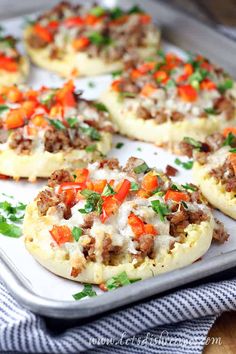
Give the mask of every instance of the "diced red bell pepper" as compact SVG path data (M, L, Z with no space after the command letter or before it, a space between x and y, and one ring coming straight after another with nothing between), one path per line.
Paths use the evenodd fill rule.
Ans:
M216 89L217 86L216 85L214 82L208 79L203 80L200 84L200 88L206 90L212 90Z
M51 231L50 229L50 233L53 238L59 246L67 242L72 242L73 240L72 233L69 227L65 225L61 226L54 225L52 229Z
M0 68L1 70L5 70L11 72L16 72L18 69L18 63L12 58L5 56L0 56Z
M190 63L186 63L184 66L184 71L187 76L188 76L192 75L194 70L192 65Z
M149 24L151 21L151 16L147 14L140 14L140 20L141 24Z
M166 72L167 71L160 70L154 73L154 77L157 81L161 83L165 83L167 82L169 78Z
M85 22L86 21L82 18L78 16L73 16L75 17L70 17L66 19L63 21L63 25L69 28L74 27L80 26L84 24Z
M75 182L78 183L82 184L86 182L88 178L89 174L89 170L85 168L81 168L83 169L78 169L75 171L76 179L75 177Z
M173 190L168 190L165 195L164 199L167 201L168 200L172 200L178 202L183 201L188 202L190 199L189 195L187 193Z
M146 83L143 87L140 93L142 95L147 97L152 95L157 89L156 86L155 86L151 83Z
M56 100L62 104L63 106L70 107L75 107L76 105L76 100L74 95L74 91L75 87L73 82L74 81L70 80L66 83L65 83L64 87L59 90L58 91L56 95Z
M72 43L72 45L74 49L79 51L83 49L88 47L90 43L90 42L89 38L84 36L80 36L79 38L75 38Z
M36 35L41 38L44 42L51 43L53 40L53 36L49 30L47 28L42 26L38 23L34 25L33 29Z
M196 101L197 97L197 93L196 89L195 89L190 85L182 85L178 87L178 93L181 99L186 102L192 102Z
M156 62L153 62L149 61L151 62L146 62L141 65L138 66L138 70L143 74L145 74L150 71L154 69L156 64Z
M117 193L114 197L115 197L115 198L119 203L123 203L123 202L126 198L129 192L131 186L131 182L129 180L125 179L122 184Z
M24 113L22 109L20 107L19 109L15 109L10 111L7 116L5 122L6 128L9 129L13 129L18 128L24 125Z
M104 200L102 206L102 213L100 217L100 218L102 222L103 223L112 215L118 210L119 206L119 202L113 197L115 196L107 196L109 197L104 197Z
M135 235L135 236L139 236L143 235L145 231L144 226L144 222L137 216L133 213L131 213L128 218L128 223L130 226L132 230Z
M103 180L97 180L93 182L93 190L98 193L100 194L102 193L104 189L107 184L107 180L105 179L101 179Z
M137 69L133 69L131 72L131 76L133 80L134 80L142 76L143 74Z
M120 80L116 80L112 82L111 87L113 91L120 92L121 90L121 85L122 81Z
M64 183L60 184L58 191L59 194L64 191L69 190L80 190L82 189L84 185L83 183L69 182L62 182Z

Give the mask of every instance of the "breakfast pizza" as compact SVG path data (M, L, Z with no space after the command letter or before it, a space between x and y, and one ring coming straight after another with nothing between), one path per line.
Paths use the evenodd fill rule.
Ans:
M208 136L204 142L202 142L187 138L180 144L180 148L183 153L189 156L193 156L195 161L193 165L193 176L194 180L199 186L201 191L211 204L227 215L235 219L236 219L236 127L225 128L223 133L216 133Z
M100 158L110 150L113 128L111 123L108 119L109 115L103 104L83 99L80 92L76 92L73 82L69 81L61 88L51 88L43 87L38 90L24 88L20 89L15 86L0 86L0 173L14 178L25 177L32 181L39 177L49 177L54 170L62 168L74 169L76 167L82 167L88 163Z
M0 85L7 85L5 84L11 85L23 82L28 75L29 71L29 64L27 58L21 55L16 47L17 42L15 38L11 36L2 36L1 34L0 39Z
M95 5L89 8L81 5L73 5L67 2L62 2L49 11L41 15L32 23L27 26L24 33L25 46L33 62L40 67L53 71L64 77L77 76L86 76L97 75L111 72L122 69L124 59L128 60L135 57L145 57L154 54L158 47L160 39L159 30L152 24L151 17L137 6L132 7L129 11L124 11L118 7L112 9L108 9L101 6Z
M215 221L210 208L205 204L201 194L196 186L192 184L178 185L172 182L167 174L149 167L143 160L131 156L124 168L120 167L117 159L109 159L89 164L87 168L78 169L72 174L65 170L55 171L50 177L47 185L27 207L23 227L26 248L38 262L55 274L75 281L98 284L104 283L108 279L125 271L130 279L135 278L143 279L188 265L202 257L209 248L213 237L223 242L228 236L221 223Z
M177 55L170 53L165 54L159 50L159 55L155 61L151 58L143 62L132 61L128 62L124 71L111 85L109 89L103 94L101 99L107 106L121 134L144 141L151 142L175 151L178 144L186 135L200 140L212 133L220 130L228 125L236 125L236 96L235 83L223 70L217 67L201 56L193 56L186 60L181 59Z

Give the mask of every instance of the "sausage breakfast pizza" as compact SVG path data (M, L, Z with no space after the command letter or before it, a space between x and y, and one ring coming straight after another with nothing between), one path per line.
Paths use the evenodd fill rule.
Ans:
M80 92L76 92L73 82L69 81L61 88L51 88L43 87L37 90L12 86L0 86L0 173L14 178L25 177L32 181L39 177L49 177L54 170L64 167L70 169L83 166L87 163L95 160L108 152L110 148L113 129L112 125L108 118L109 114L103 104L83 99Z
M25 244L28 250L37 261L54 273L63 277L82 282L100 284L124 271L130 279L135 278L143 279L191 264L205 254L214 238L223 242L228 236L222 224L215 221L210 208L204 203L204 199L196 186L191 184L177 185L164 173L149 167L143 160L131 157L123 169L115 158L92 163L86 168L75 170L73 174L65 170L55 171L51 176L46 187L41 191L33 202L28 205L24 221Z
M154 54L159 45L160 37L159 30L152 24L151 17L137 6L132 7L129 11L124 11L118 7L112 9L108 9L101 6L95 5L89 8L82 5L73 5L67 2L62 2L49 11L41 15L32 23L27 26L24 33L25 46L33 62L40 67L53 71L65 77L74 76L87 76L103 74L122 69L124 59L128 60L132 57L144 57Z
M188 60L184 60L172 53L165 54L159 51L158 59L150 59L142 62L132 61L127 62L126 68L118 78L114 80L109 89L103 94L101 99L107 105L113 120L117 125L120 133L132 138L154 143L160 146L167 147L175 151L178 144L186 135L198 139L203 139L208 135L223 128L228 125L236 125L235 111L236 107L236 93L234 81L222 70L201 56L191 56Z

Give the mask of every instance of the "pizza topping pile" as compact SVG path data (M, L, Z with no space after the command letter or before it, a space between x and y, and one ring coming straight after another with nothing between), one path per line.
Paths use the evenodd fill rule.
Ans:
M25 89L20 89L15 86L0 88L0 138L1 148L6 144L18 153L28 154L34 149L46 151L54 153L60 151L64 151L75 148L80 149L84 149L89 152L96 151L96 144L101 138L101 131L113 132L112 124L108 120L108 113L105 106L100 103L96 103L92 101L88 101L80 97L80 93L76 92L73 82L69 80L62 88L58 89L43 87L39 90Z
M137 6L132 7L129 11L124 11L118 7L110 9L95 5L90 8L78 5L74 6L66 2L62 2L51 10L38 18L32 26L32 34L28 39L28 43L33 49L49 48L51 59L61 59L69 51L81 52L86 51L90 57L97 58L98 56L108 62L110 61L123 60L123 56L139 47L145 47L151 44L156 44L157 40L154 35L156 31L154 27L151 23L151 17L143 11Z
M21 56L16 47L16 40L14 37L10 36L1 36L0 34L0 70L3 70L8 72L11 73L17 72L19 69L19 67Z
M230 127L224 129L223 133L216 133L208 137L205 142L200 142L195 140L191 138L185 138L181 144L182 152L191 156L193 155L200 164L205 166L208 169L209 175L215 178L217 182L222 184L227 192L236 192L236 127Z
M191 57L187 60L182 59L176 55L171 53L165 54L158 50L158 59L154 59L150 58L143 62L137 64L137 61L127 62L126 69L119 78L113 81L111 89L119 94L120 99L125 99L124 102L127 107L136 111L139 118L146 120L152 119L158 124L164 123L168 121L176 122L184 120L186 117L191 118L199 117L203 118L220 115L228 120L233 119L235 108L235 94L232 89L234 84L232 79L221 69L213 65L210 61L199 55Z
M142 160L132 157L128 161L125 167L121 168L116 159L105 160L92 164L87 168L76 170L73 176L65 170L55 171L49 180L47 188L38 194L37 201L38 212L40 216L53 215L55 223L49 230L52 240L52 247L60 247L71 250L75 247L79 247L85 259L92 261L101 261L105 264L115 265L125 254L137 265L143 262L145 257L153 258L159 246L172 250L176 242L184 242L186 235L185 229L190 224L197 224L210 219L210 210L204 203L198 188L192 184L178 185L172 182L168 176L161 172L151 168ZM221 242L228 238L224 229L221 233Z

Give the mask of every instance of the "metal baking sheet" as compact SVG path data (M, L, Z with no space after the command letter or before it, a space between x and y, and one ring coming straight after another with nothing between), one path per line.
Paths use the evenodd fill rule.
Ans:
M222 245L213 244L201 260L187 267L130 285L110 292L104 293L96 289L99 296L75 302L71 296L82 289L82 285L56 276L49 272L38 264L25 250L22 238L18 239L13 239L1 236L0 251L0 276L10 291L19 302L32 311L50 317L69 319L78 318L84 318L116 308L174 288L236 266L236 256L235 221L216 211L216 213L220 220L224 222L231 237L228 242ZM233 65L236 52L236 44L231 40L217 33L210 28L161 2L147 1L135 1L151 13L157 23L162 26L164 38L170 42L164 42L164 48L184 55L182 49L201 52L233 74ZM166 163L173 164L175 157L167 152L150 144L130 140L116 135L114 139L114 147L117 141L124 142L125 146L119 150L113 148L109 155L118 157L123 165L131 154L145 159L150 165L165 169ZM32 200L43 183L39 182L32 184L25 181L15 182L9 180L0 182L0 190L8 194L14 194L15 199L25 202ZM109 75L99 77L76 80L76 86L84 91L84 96L88 98L97 98L106 86L110 83L111 79ZM33 67L30 75L29 84L34 87L38 87L46 83L50 86L57 86L62 84L63 80L52 73ZM2 23L8 32L20 36L24 19L15 18ZM181 170L176 180L182 182L191 181L191 171ZM101 3L130 7L135 2L131 1L107 1ZM89 87L90 80L96 84L94 88Z

